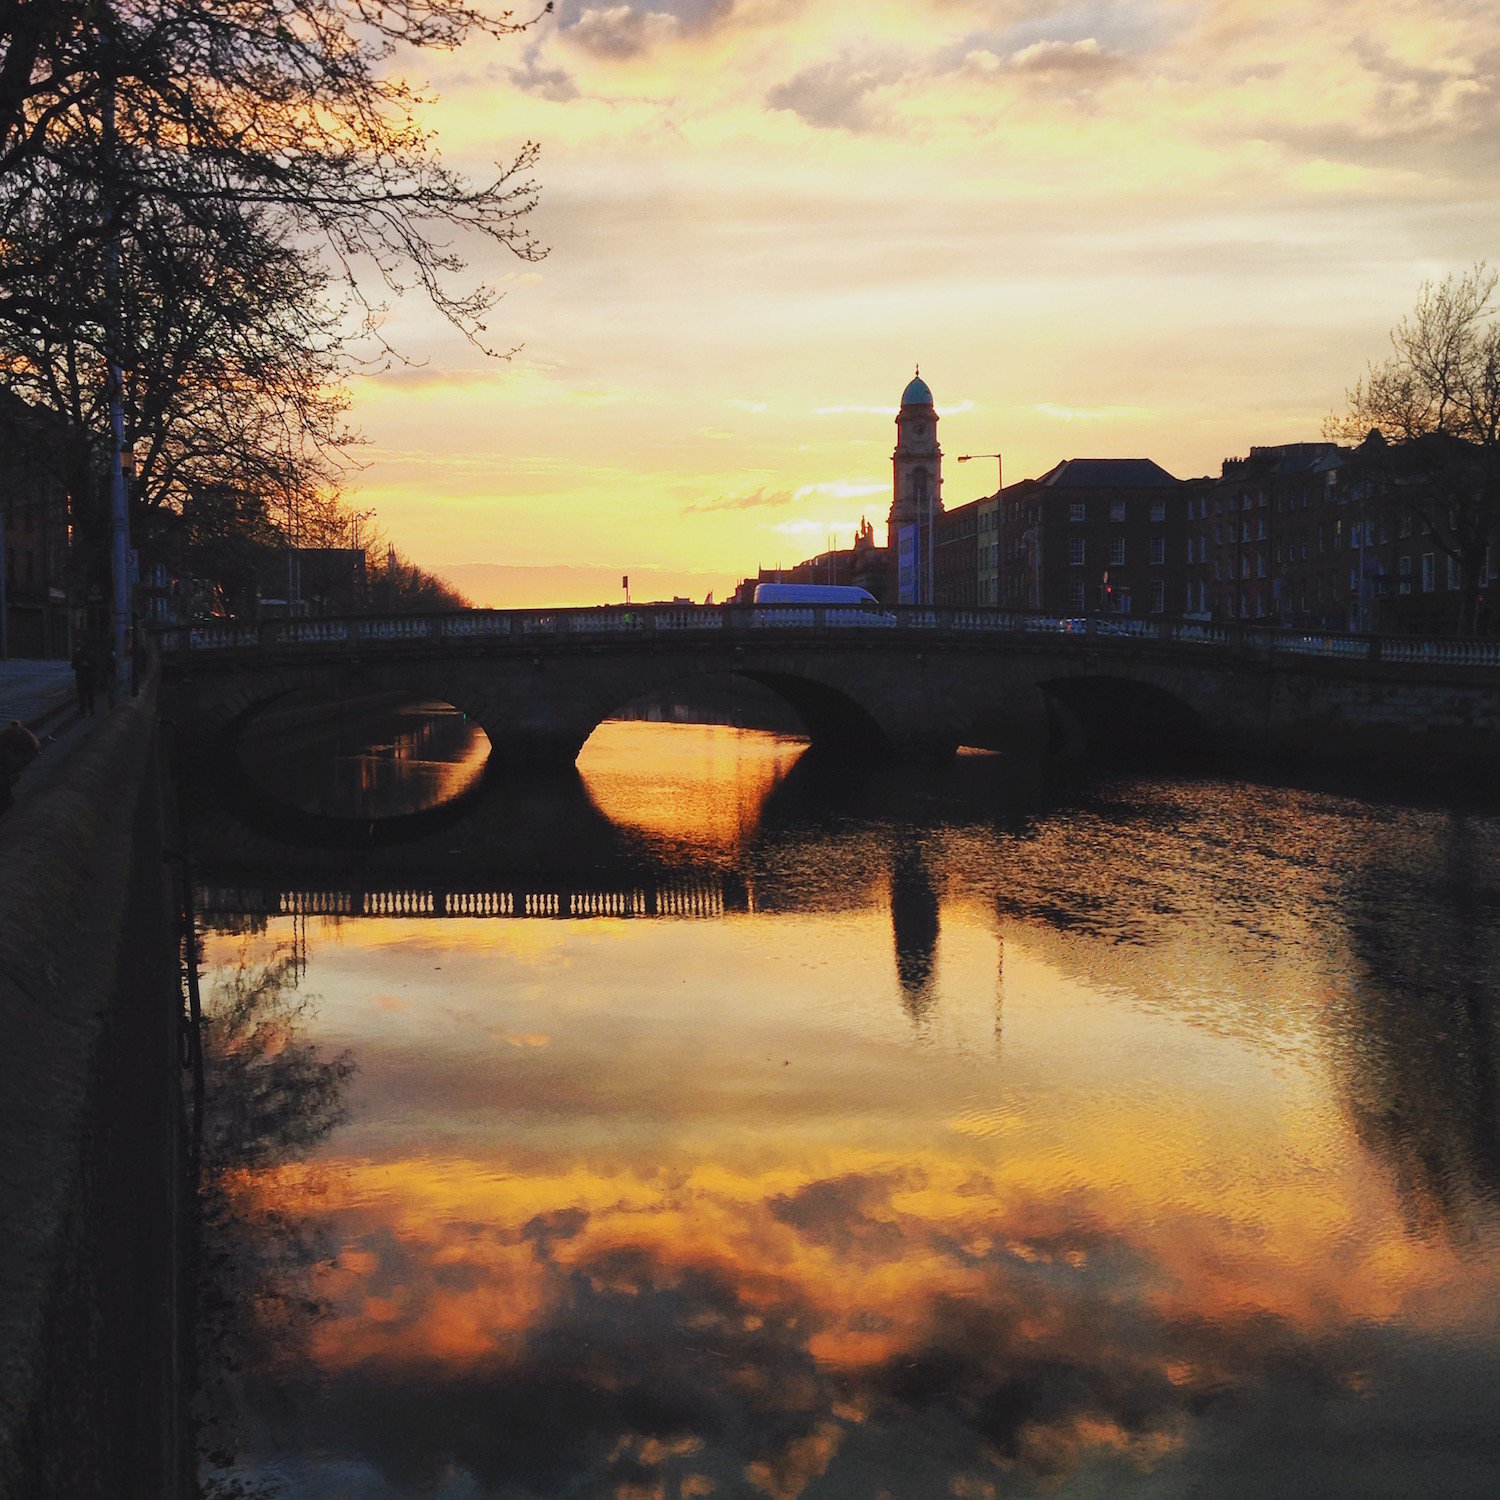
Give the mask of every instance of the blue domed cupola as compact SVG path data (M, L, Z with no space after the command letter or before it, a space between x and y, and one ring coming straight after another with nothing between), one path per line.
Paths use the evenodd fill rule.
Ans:
M916 373L903 392L901 402L902 407L915 406L933 406L933 398L930 389L920 376L919 365Z
M935 512L941 514L941 452L937 437L938 419L931 390L917 369L902 393L900 409L896 417L897 437L893 460L893 502L888 520L887 546L895 556L901 528L917 522L928 526Z

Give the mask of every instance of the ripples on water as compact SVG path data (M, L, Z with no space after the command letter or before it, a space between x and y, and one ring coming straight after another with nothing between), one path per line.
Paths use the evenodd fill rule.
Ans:
M291 1496L1257 1496L1500 1494L1496 972L1500 972L1500 819L1224 781L1115 780L1063 795L1016 787L991 757L965 757L948 772L851 778L809 766L795 740L721 727L614 723L586 746L577 783L487 789L469 818L395 851L322 857L212 824L207 952L220 1015L220 1227L243 1315L223 1340L243 1352L229 1432L241 1455L217 1482L280 1482ZM388 910L391 890L444 902L610 899L699 916L559 919L254 916L341 888L347 910Z

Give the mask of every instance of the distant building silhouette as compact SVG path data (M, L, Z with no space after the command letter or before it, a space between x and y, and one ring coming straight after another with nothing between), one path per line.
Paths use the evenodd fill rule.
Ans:
M823 582L864 586L882 602L1037 611L1059 616L1168 616L1334 630L1445 634L1456 630L1463 601L1460 571L1422 520L1420 457L1412 451L1406 470L1388 462L1378 471L1355 450L1324 441L1255 446L1243 457L1225 458L1219 476L1180 480L1149 458L1071 458L1048 471L950 509L943 504L938 418L932 393L918 371L901 394L885 547L876 546L873 527L863 518L852 547L827 551L790 567L764 570L741 585L737 598L749 599L757 581ZM1494 629L1500 545L1497 535L1480 581L1480 629Z

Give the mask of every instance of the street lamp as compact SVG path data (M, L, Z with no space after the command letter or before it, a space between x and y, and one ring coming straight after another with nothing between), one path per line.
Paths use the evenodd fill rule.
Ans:
M997 462L997 494L1003 487L1003 456L999 453L978 455L959 455L956 462L963 463L978 458L994 458Z
M968 462L978 458L994 458L997 463L997 483L996 496L998 497L1003 489L1003 455L998 453L976 455L968 454L958 456L957 462L962 463ZM997 518L996 541L997 549L1000 531Z

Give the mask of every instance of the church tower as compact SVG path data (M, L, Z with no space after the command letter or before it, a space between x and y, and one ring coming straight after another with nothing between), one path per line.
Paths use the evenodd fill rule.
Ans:
M934 514L941 513L941 452L937 437L937 419L931 391L921 377L919 369L904 390L896 419L897 439L893 457L893 502L888 520L887 546L892 557L898 554L901 527L919 524L926 531Z

